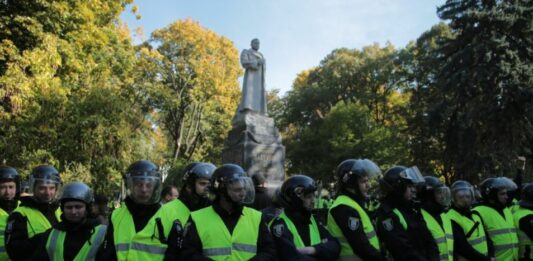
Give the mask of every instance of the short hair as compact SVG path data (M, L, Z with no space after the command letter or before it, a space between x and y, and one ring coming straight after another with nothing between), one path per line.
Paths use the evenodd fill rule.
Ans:
M161 192L161 198L162 198L167 195L170 195L171 194L173 189L176 189L177 191L177 187L172 185L167 185L165 186L164 186Z

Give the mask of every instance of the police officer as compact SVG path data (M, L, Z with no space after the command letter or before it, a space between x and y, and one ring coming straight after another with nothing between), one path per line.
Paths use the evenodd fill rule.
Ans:
M529 183L524 185L521 194L522 199L519 202L519 206L514 215L514 221L515 225L518 230L519 242L519 254L520 260L533 260L533 184Z
M489 178L483 181L480 186L481 194L483 199L480 205L476 206L472 211L481 218L488 238L492 243L494 247L494 252L496 260L518 260L518 238L514 224L513 216L508 206L508 190L513 188L509 184L509 179L497 178Z
M43 233L38 235L40 242L33 257L34 260L102 260L102 255L101 247L105 237L107 226L99 224L98 220L91 217L91 209L94 199L92 191L87 185L81 182L73 182L64 186L60 198L60 207L63 212L62 217L62 221Z
M161 211L164 211L169 218L175 221L172 226L165 226L165 233L168 234L168 244L169 246L165 255L165 259L170 260L174 260L178 258L183 238L183 227L188 221L191 212L208 206L212 203L209 198L209 187L211 176L216 168L212 163L196 162L186 166L182 180L183 180L183 186L179 198L170 202L163 206Z
M429 231L421 214L419 205L415 204L416 192L415 186L425 181L416 167L409 168L401 166L396 166L386 171L385 175L380 181L380 188L385 195L377 212L377 225L378 235L385 244L388 251L395 260L439 260L439 253L437 247Z
M486 239L486 233L479 216L472 214L471 209L473 203L475 199L474 190L470 183L462 180L458 180L451 185L451 195L452 203L451 208L447 211L446 216L450 219L452 226L454 242L454 260L482 260L489 261L493 255L493 251Z
M0 260L7 260L8 256L5 250L4 241L4 232L7 224L7 220L9 215L18 205L18 201L20 194L20 177L18 173L14 168L7 166L0 166Z
M425 176L424 178L425 182L419 187L418 186L417 195L421 202L421 212L428 229L431 233L439 251L441 261L453 261L453 232L450 220L444 213L450 202L450 189L442 183L438 178L431 176Z
M339 257L340 249L340 244L327 230L323 225L316 221L311 212L314 206L315 194L317 187L313 179L303 175L296 175L287 179L283 184L281 188L281 201L284 207L284 211L273 222L271 226L272 235L273 233L279 260L334 260Z
M336 176L339 183L339 194L329 211L328 216L327 223L329 231L341 242L341 260L350 260L355 258L361 260L385 260L380 250L380 243L373 224L367 210L362 206L365 206L369 196L370 184L371 180L377 178L381 173L379 167L373 162L367 159L348 159L339 164L336 170Z
M275 246L271 235L266 225L262 220L261 213L251 208L246 207L242 205L252 203L254 194L253 183L240 166L233 164L226 164L217 168L213 174L211 181L211 188L216 195L212 206L201 209L191 213L190 221L185 229L185 236L181 256L181 260L204 259L208 258L216 260L245 260L253 258L257 260L275 260Z
M211 203L209 197L209 186L211 177L216 167L210 163L198 162L189 164L186 168L182 179L183 181L183 186L180 194L177 200L174 200L165 205L164 208L175 213L176 216L184 225L188 220L190 212L209 206Z
M22 260L29 259L34 252L38 242L34 236L47 230L59 222L61 212L56 201L56 193L59 188L60 182L60 174L53 166L47 165L42 165L34 168L30 175L30 190L33 194L33 196L22 197L20 204L9 216L5 235L6 249L10 258L14 260Z
M156 165L148 160L141 160L131 164L128 168L124 176L127 190L127 196L123 205L119 208L115 209L111 215L109 226L106 238L106 253L105 260L162 260L167 247L166 242L167 240L164 231L164 227L168 222L165 216L159 210L161 206L159 202L160 193L162 188L161 180L161 176Z

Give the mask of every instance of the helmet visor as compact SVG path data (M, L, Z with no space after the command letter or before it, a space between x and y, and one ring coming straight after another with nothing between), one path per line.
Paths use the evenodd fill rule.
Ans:
M148 205L157 203L159 201L162 188L161 184L161 180L159 177L149 176L127 176L126 179L127 193L130 198L134 201L139 204L143 204Z
M253 182L251 178L242 176L238 177L232 179L227 182L227 194L233 202L245 205L246 204L253 204L255 197L255 191Z
M365 159L361 161L362 167L362 168L366 170L366 173L369 179L376 178L380 176L381 175L381 171L379 167L373 162L371 160Z
M509 191L514 191L518 189L518 187L514 181L506 177L498 177L495 182L501 183L500 187L501 186L505 188Z
M460 208L466 208L470 207L473 203L475 198L474 197L474 191L472 187L466 186L459 186L461 187L453 188L451 192L452 197L451 198L454 205Z
M417 185L425 182L425 180L422 175L418 168L415 166L414 166L404 170L400 175L403 178L410 179L413 184Z
M435 188L434 191L435 201L442 206L446 207L450 206L451 200L451 194L450 190L447 186L443 186L441 187Z

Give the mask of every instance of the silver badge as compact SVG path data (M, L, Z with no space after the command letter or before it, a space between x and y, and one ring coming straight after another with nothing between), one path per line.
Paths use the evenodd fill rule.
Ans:
M389 218L383 221L382 222L383 227L388 231L391 231L394 227L393 228L393 223L391 218Z
M348 224L348 225L350 229L350 230L354 231L358 229L360 225L360 220L357 218L353 217L349 217Z
M273 232L276 237L281 237L281 236L283 232L283 224L278 224L273 227Z

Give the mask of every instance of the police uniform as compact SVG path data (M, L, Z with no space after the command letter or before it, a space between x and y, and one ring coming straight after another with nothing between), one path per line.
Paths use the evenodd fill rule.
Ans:
M186 225L183 245L180 256L182 260L205 260L209 259L220 260L247 260L252 258L256 260L275 260L275 250L274 243L260 212L252 208L244 207L244 205L253 203L253 183L240 166L233 164L224 164L215 170L210 181L210 192L214 193L215 199L212 206L192 212L189 223ZM237 192L229 188L237 188Z
M33 197L22 197L20 205L10 215L7 222L6 233L6 249L11 259L15 260L30 259L38 244L38 239L33 237L36 235L44 232L59 222L61 213L59 206L56 202L50 203L45 203L37 202Z
M414 166L409 168L402 166L395 166L386 171L379 183L381 189L385 195L377 212L377 230L380 240L384 243L389 254L396 260L439 260L439 252L436 244L429 230L428 229L421 213L420 206L413 201L413 186L420 184L425 182L418 169Z
M261 213L253 209L247 207L237 208L234 212L230 213L224 210L216 201L212 206L193 212L190 220L185 229L185 238L183 242L181 257L182 260L204 259L207 257L215 260L219 259L225 259L238 260L237 256L243 256L247 259L252 257L256 260L275 260L276 253L274 243L266 224L261 220Z
M388 251L395 260L439 260L439 254L438 249L432 236L426 226L426 224L420 212L420 209L415 206L408 204L392 204L384 200L377 212L377 222L378 236L384 243Z
M451 222L454 240L454 260L481 260L490 261L493 254L492 246L490 244L487 240L485 231L480 218L476 215L472 215L471 209L459 209L453 206L447 211L446 216Z
M328 218L328 228L333 235L340 241L342 249L341 252L341 260L385 260L380 249L380 243L372 222L367 212L361 207L362 199L358 201L353 199L354 196L350 197L349 195L341 194L335 200L332 207L329 211Z
M334 260L338 258L340 251L340 244L322 225L311 213L313 206L314 195L317 189L314 179L304 175L294 175L285 180L281 187L280 201L284 207L284 210L277 219L274 220L270 227L274 238L279 259L284 260ZM300 249L305 248L313 253L300 252Z

